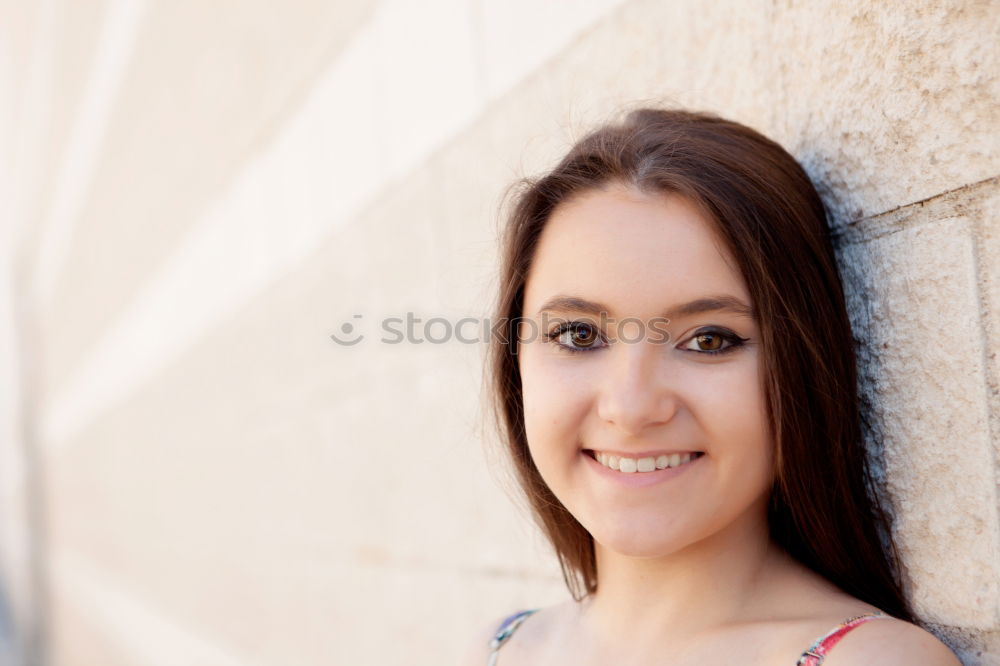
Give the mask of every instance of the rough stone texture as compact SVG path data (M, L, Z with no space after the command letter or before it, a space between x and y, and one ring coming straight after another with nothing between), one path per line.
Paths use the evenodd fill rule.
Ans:
M986 341L983 331L974 236L968 217L956 215L956 206L935 201L927 205L911 206L857 225L842 236L841 259L863 374L864 393L875 409L876 432L871 433L874 448L880 450L884 487L892 501L898 538L908 570L909 593L920 616L930 621L986 630L996 626L1000 575L1000 534L998 530L995 458L989 423L990 391ZM955 544L962 544L962 567L941 566L954 556ZM918 393L900 387L920 387Z
M453 663L467 637L516 608L541 605L565 596L554 560L517 503L483 427L479 391L482 348L474 345L333 345L327 336L357 313L366 335L378 335L377 319L412 311L418 316L485 316L495 287L495 216L506 184L544 168L577 136L624 105L670 102L711 109L756 127L789 147L814 176L830 204L850 305L864 362L864 390L875 404L877 432L870 433L905 554L908 587L925 622L972 666L1000 662L998 466L1000 451L1000 237L998 12L992 2L914 2L890 9L871 0L827 4L631 0L604 17L477 112L407 173L383 181L366 207L331 223L328 235L302 263L280 272L220 324L209 326L158 374L76 432L46 460L47 541L54 560L67 556L83 565L62 570L52 587L54 664L75 664L74 655L90 655L111 666L166 658L136 636L170 636L182 663L315 664ZM133 67L117 132L103 157L55 301L42 317L47 382L55 391L131 295L150 296L142 289L166 260L181 230L194 226L252 157L295 179L340 173L352 156L319 149L306 160L270 144L296 110L297 95L284 81L311 82L318 67L354 57L349 33L324 41L318 4L289 9L291 26L312 36L307 44L263 40L273 48L249 47L240 35L274 35L264 19L234 28L217 13L196 44L223 44L218 67L187 82L199 54L163 55L183 7L155 2ZM382 90L395 135L407 137L407 98ZM260 85L222 85L227 63L240 73L269 72ZM155 96L166 76L183 113L171 114ZM247 259L235 237L232 257L219 257L218 276ZM317 102L332 112L359 92L347 89ZM182 145L142 130L171 122ZM377 67L409 57L388 43ZM228 128L226 109L249 109L243 121ZM402 159L373 135L383 161ZM330 198L293 202L305 208Z

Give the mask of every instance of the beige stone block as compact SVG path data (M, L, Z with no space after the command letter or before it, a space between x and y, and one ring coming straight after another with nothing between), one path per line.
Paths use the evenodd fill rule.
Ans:
M51 633L45 647L48 660L54 666L77 666L84 663L112 666L131 666L134 662L131 657L118 643L119 639L97 624L92 615L92 610L79 600L68 598L57 588L52 595L48 627Z
M835 6L803 4L752 9L742 3L668 3L647 0L625 4L491 108L489 116L515 119L523 108L536 119L530 134L508 144L519 155L528 137L554 122L563 126L566 137L575 136L624 104L676 104L711 110L747 123L779 141L798 157L821 186L837 218L854 219L878 213L996 175L992 157L1000 148L998 134L985 129L1000 124L1000 109L990 101L1000 96L999 55L987 26L997 26L997 15L986 2L951 5L922 3L882 12L863 0ZM529 173L545 161L527 162Z
M980 314L973 238L968 218L915 213L874 222L840 251L849 303L859 348L863 392L873 404L877 431L871 434L883 477L883 488L893 508L896 533L905 563L908 591L920 616L932 622L981 629L994 627L1000 602L1000 524L997 519L996 468L989 427L986 351Z
M111 107L98 159L84 193L83 207L72 221L74 236L52 301L44 312L45 386L59 386L124 305L134 298L149 271L161 265L206 207L274 134L328 61L347 46L353 31L366 21L376 2L320 2L312 0L296 4L296 11L282 11L265 2L206 4L194 2L147 3L122 82ZM84 47L97 48L82 36L100 34L101 7L89 4L58 9L59 25L67 31L52 46L60 77L56 82L59 93L74 94L86 79ZM55 119L66 123L80 110L71 97L56 104ZM64 141L47 146L52 172L67 156ZM177 35L184 35L184 48L178 48Z
M989 370L988 406L990 413L990 426L994 448L994 459L1000 467L1000 177L980 188L966 205L967 213L971 220L976 237L976 267L979 284L979 304L983 317L983 331L986 341L985 361ZM998 469L998 488L1000 488L1000 469Z

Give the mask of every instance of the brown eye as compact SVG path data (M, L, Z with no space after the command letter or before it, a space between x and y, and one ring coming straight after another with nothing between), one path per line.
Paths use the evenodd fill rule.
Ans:
M719 351L722 347L724 340L720 334L709 332L696 336L702 351Z
M548 339L556 342L559 349L570 352L594 351L607 346L598 328L585 322L569 322L563 324L547 335Z
M587 324L578 324L572 331L572 341L576 346L585 347L590 347L599 339L595 328Z
M683 347L685 350L708 355L724 354L736 350L747 342L750 338L743 338L729 331L711 329L702 331L691 337L687 347ZM692 342L697 348L689 347Z

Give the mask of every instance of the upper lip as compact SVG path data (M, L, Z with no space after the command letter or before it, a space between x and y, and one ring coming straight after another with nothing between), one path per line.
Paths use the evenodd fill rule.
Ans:
M663 455L669 456L675 454L683 455L688 453L693 454L702 452L697 450L650 450L635 452L624 451L609 449L595 449L587 448L583 451L595 452L599 452L620 457L635 458L642 458L651 457L656 458Z

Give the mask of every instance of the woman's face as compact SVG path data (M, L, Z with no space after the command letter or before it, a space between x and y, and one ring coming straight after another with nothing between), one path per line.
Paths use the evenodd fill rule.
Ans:
M543 231L525 287L523 316L535 324L522 323L518 361L521 372L526 433L532 459L553 493L602 546L630 556L650 557L672 553L732 526L763 520L771 480L772 445L759 372L759 330L751 314L722 309L682 312L681 308L700 299L720 299L752 306L744 281L702 214L691 202L677 195L647 195L620 185L585 193L556 207ZM693 452L704 454L676 467L662 466Z

